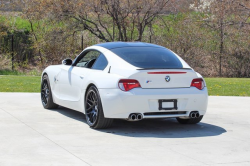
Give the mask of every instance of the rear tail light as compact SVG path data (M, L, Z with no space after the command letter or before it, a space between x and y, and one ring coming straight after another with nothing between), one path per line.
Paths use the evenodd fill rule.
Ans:
M193 79L191 85L191 87L195 87L200 90L202 90L205 86L204 80L201 78L195 78L197 79Z
M121 79L118 84L119 88L124 91L128 91L134 88L136 88L141 87L139 82L137 80L131 79Z

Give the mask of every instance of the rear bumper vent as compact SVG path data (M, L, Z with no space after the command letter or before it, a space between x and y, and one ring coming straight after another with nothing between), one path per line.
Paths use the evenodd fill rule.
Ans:
M179 112L175 111L177 112L150 112L144 113L144 116L149 116L152 115L150 116L155 115L172 115L185 114L188 112L184 111L177 111Z

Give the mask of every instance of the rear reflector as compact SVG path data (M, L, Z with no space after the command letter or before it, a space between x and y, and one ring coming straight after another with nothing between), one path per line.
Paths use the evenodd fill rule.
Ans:
M128 91L134 88L136 88L141 87L139 82L137 80L131 79L121 79L118 84L119 88L124 91Z
M148 74L186 74L186 72L148 72Z
M202 78L195 78L197 79L193 79L191 85L191 87L195 87L200 90L202 90L205 86L205 84Z

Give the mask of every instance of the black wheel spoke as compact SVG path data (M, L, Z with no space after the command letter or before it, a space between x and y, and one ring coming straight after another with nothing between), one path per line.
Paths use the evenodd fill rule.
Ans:
M95 105L90 106L92 107L87 108L87 111L91 110Z
M97 99L97 95L95 91L92 90L88 92L86 98L86 102L85 106L87 119L88 123L93 124L96 122L98 113L98 106Z
M42 96L42 102L43 100L44 104L47 104L47 100L46 100L45 96Z
M53 98L51 89L50 88L49 79L47 74L44 74L42 78L41 89L40 93L41 97L41 101L44 108L47 109L54 109L58 107L58 105L57 104L53 102Z
M89 118L92 123L94 122L93 118L94 114L93 110L90 114Z
M91 97L93 102L95 103L96 102L95 98L95 94L93 92Z
M89 96L89 97L92 102L94 102L93 97L92 98L93 94L91 92Z
M94 105L93 104L92 102L91 104L87 102L87 103L90 107Z
M41 95L42 103L43 101L44 105L48 105L47 104L49 101L49 96L50 92L48 86L47 80L43 80L41 91Z
M94 113L93 116L93 120L94 122L97 118L96 113Z
M88 99L87 100L93 104L94 104L92 100Z

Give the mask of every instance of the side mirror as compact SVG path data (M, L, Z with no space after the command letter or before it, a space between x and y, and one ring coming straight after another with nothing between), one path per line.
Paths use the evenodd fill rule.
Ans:
M72 63L73 63L71 59L67 58L68 59L64 59L62 62L63 65L72 65Z

